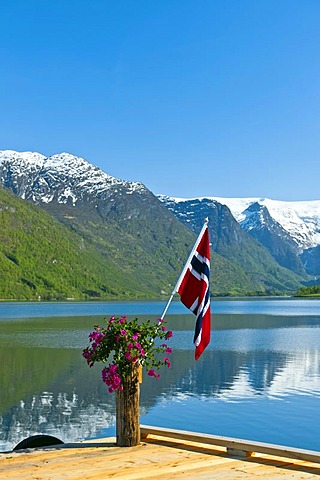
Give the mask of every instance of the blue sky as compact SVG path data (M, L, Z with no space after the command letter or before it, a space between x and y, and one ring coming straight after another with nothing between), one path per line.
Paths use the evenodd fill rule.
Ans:
M283 200L305 200L320 199L320 4L318 0L65 0L5 0L0 3L0 33L0 149L37 151L47 156L65 151L85 158L108 173L121 179L141 181L154 192L183 197L206 196L239 197L257 196Z

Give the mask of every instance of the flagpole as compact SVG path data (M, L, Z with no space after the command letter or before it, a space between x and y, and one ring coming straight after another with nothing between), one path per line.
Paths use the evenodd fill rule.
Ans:
M188 268L190 262L200 242L204 232L207 227L209 219L207 217L195 243L189 256L184 266L177 282L168 300L160 319L163 320L169 307L174 296L174 295L178 289L183 278Z

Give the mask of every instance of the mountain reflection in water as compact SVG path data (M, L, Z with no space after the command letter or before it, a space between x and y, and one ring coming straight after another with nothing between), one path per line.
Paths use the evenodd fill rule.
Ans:
M192 343L194 320L192 315L176 315L168 317L168 327L173 329L174 335L170 344L173 348L171 369L162 371L160 380L150 379L145 374L141 388L141 423L278 443L319 450L318 434L320 423L317 416L320 391L320 316L310 315L283 316L265 315L222 314L214 316L211 344L199 361L195 363ZM98 365L90 370L81 355L82 348L87 345L87 336L93 325L102 322L102 317L40 317L25 319L0 321L0 359L2 367L0 373L0 450L12 449L21 439L37 433L51 434L65 441L71 441L114 434L115 416L115 399L100 380L101 369Z

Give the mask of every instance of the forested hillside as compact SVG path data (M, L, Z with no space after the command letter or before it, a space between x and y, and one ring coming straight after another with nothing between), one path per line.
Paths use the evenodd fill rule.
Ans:
M15 196L10 192L0 188L0 299L61 299L70 298L79 299L102 298L110 299L115 298L128 298L151 297L155 295L156 286L138 281L134 274L119 268L117 264L110 258L104 256L80 236L70 230L53 217L35 206Z
M104 299L167 298L178 277L196 236L186 230L185 243L181 239L182 233L169 232L172 237L168 246L160 236L151 242L150 231L143 231L143 221L141 221L141 233L130 232L129 224L123 232L111 221L105 222L98 216L86 219L82 217L81 226L73 222L65 224L39 207L19 198L6 189L0 187L0 300L56 300L73 299L77 300ZM211 292L217 295L239 294L249 292L251 285L245 273L227 260L213 253L212 258L212 273ZM136 234L142 243L135 241ZM145 251L141 244L145 243Z

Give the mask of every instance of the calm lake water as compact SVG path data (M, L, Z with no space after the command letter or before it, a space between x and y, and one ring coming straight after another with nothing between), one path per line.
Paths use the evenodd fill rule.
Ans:
M274 443L320 451L320 418L320 300L276 299L244 299L212 300L212 342L197 363L194 359L193 335L194 318L180 302L172 303L166 318L168 326L175 333L170 341L172 368L163 370L160 380L144 377L141 387L141 423ZM88 334L94 325L103 323L103 317L111 315L146 316L155 320L161 315L165 303L157 302L122 303L0 303L0 451L10 450L24 438L37 433L51 434L67 442L115 435L115 400L100 379L100 366L89 369L81 355L82 349L88 345Z

